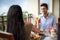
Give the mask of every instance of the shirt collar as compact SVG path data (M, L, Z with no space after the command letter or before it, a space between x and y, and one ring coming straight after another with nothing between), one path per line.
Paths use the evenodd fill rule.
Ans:
M49 12L47 18L51 15L50 14ZM43 14L43 12L41 16L44 17Z

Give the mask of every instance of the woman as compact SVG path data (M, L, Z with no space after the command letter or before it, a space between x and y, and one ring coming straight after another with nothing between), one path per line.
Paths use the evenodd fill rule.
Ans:
M27 40L26 37L25 29L24 26L23 15L21 7L18 5L12 5L9 9L7 16L8 17L7 20L7 32L12 33L13 33L14 39L15 40Z

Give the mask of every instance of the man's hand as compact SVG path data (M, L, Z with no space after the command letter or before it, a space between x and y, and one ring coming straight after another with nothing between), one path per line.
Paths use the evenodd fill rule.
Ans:
M49 32L56 32L56 29L54 27L50 27L49 30Z

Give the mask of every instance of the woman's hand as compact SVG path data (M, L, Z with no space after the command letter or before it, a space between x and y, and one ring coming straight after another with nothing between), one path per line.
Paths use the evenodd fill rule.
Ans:
M24 21L25 24L30 24L31 23L28 18L25 20Z

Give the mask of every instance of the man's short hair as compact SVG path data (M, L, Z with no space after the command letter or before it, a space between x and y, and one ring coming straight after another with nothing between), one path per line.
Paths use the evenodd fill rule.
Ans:
M48 9L48 5L46 3L43 3L42 2L41 7L44 6Z

